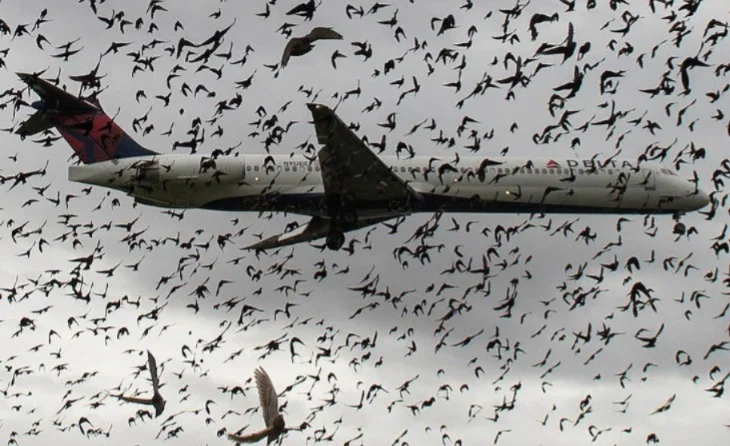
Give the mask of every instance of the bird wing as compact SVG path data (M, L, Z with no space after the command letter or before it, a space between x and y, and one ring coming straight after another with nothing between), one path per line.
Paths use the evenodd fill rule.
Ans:
M264 420L267 428L272 426L274 418L278 415L278 411L277 394L271 380L265 370L261 367L255 370L254 375L258 390L261 408L262 408Z
M266 429L249 434L241 436L237 436L233 434L228 433L228 438L233 441L241 443L255 443L268 436L270 429L266 427Z
M157 393L159 386L157 366L156 361L153 355L148 350L148 366L151 376L153 388L153 392Z
M688 91L690 90L690 81L689 74L687 68L688 67L682 66L680 70L681 80L684 89Z
M280 65L282 68L286 66L290 57L294 47L297 43L296 38L293 38L288 41L283 53Z
M147 398L143 398L127 397L121 395L117 397L126 402L148 405L152 405L152 399Z
M340 40L344 37L338 33L331 28L325 27L314 27L308 35L309 41L314 41L322 39Z

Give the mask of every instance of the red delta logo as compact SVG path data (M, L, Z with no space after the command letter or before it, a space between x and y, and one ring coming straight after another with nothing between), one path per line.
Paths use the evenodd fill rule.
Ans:
M547 168L560 168L560 167L559 163L553 160L549 160L546 165Z

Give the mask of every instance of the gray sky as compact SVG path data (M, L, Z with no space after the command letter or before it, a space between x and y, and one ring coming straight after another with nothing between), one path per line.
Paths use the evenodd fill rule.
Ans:
M356 242L354 253L322 251L305 244L256 257L238 249L306 217L187 210L180 221L153 207L135 206L131 198L67 181L70 147L62 140L47 148L2 131L4 188L0 235L0 336L7 340L0 356L0 388L9 396L0 400L0 437L31 445L53 441L116 445L161 443L177 426L183 429L170 441L182 444L225 444L219 432L263 427L250 377L258 365L265 367L280 392L303 376L305 380L281 398L290 425L314 416L307 432L290 434L287 443L330 439L339 445L362 434L353 444L440 444L490 444L501 430L500 444L586 445L600 429L596 444L644 444L652 432L665 444L720 444L728 438L727 395L715 399L709 391L730 369L727 352L718 350L703 359L711 346L729 340L725 289L726 253L715 254L711 246L728 222L723 204L711 221L696 213L682 219L698 233L675 240L672 218L632 216L617 233L615 216L442 215L428 244L444 246L430 251L430 262L393 252L403 245L414 251L421 240L409 240L419 226L437 221L431 214L412 215L393 235L384 225L347 235ZM149 34L148 2L107 1L97 7L102 18L123 10L125 20L144 19L142 29L111 27L96 19L88 4L12 0L0 4L0 15L12 32L0 38L0 48L9 48L0 77L7 89L24 87L13 73L43 71L76 90L68 76L88 73L113 41L131 44L102 59L104 109L137 141L155 151L171 152L174 141L186 141L194 118L212 119L217 102L243 95L243 105L206 125L201 153L240 145L239 153L264 153L265 132L250 138L259 105L284 123L297 121L272 153L299 153L302 141L315 142L303 88L319 93L317 101L331 106L359 84L362 93L339 104L338 113L347 122L359 122L359 134L379 142L388 113L397 112L397 129L387 134L387 155L403 140L418 153L448 159L468 155L468 130L460 138L455 132L465 115L478 120L467 128L494 135L477 154L495 156L507 146L511 156L591 158L612 156L621 134L620 157L635 160L649 145L673 145L665 162L669 167L678 155L688 162L678 172L689 179L696 170L702 189L714 191L710 178L725 157L728 117L711 119L728 104L725 94L713 103L706 93L721 92L729 79L713 72L730 54L721 38L706 61L711 67L690 70L692 92L681 96L681 61L711 49L702 36L710 19L727 20L727 5L706 1L688 18L679 1L671 8L632 5L630 14L640 17L625 37L610 31L622 27L626 6L586 8L581 0L571 13L558 1L531 2L508 26L520 42L498 42L509 1L477 2L468 12L452 1L398 1L374 14L347 19L344 2L323 1L310 23L285 13L298 3L279 0L264 20L265 2L164 2L153 19L159 30ZM567 32L573 22L576 44L592 43L583 59L540 56L524 69L530 75L538 63L550 64L508 100L505 85L456 106L486 74L496 81L512 74L515 66L502 64L508 52L524 60L533 57L541 42L560 44ZM139 408L107 396L115 386L149 393L148 373L134 374L145 362L146 348L158 358L167 406L162 417L127 425ZM232 60L241 59L248 44L253 50L242 67L213 56L209 66L223 69L222 79L164 51L182 37L199 43L236 20L217 53L232 49ZM547 107L554 88L571 80L574 68L592 64L577 95L566 103L573 129L548 144L534 144L532 136L560 119L561 109L552 118ZM277 64L287 40L276 29L285 22L294 23L293 35L303 35L314 26L333 26L345 40L319 42L311 53L294 59L277 75L263 65ZM104 255L82 274L91 302L73 300L68 286L42 291L49 280L69 281L74 259L91 254L98 243ZM636 316L622 310L636 281L651 289L657 311L647 306ZM489 248L494 248L485 292L474 289L482 275L466 272L443 273L460 260L477 268ZM165 41L143 54L158 57L150 70L133 73L129 55L154 39ZM398 302L353 291L367 275L377 277L376 292L405 293ZM614 100L617 110L633 110L612 129L581 124L606 118ZM537 41L530 41L528 22L535 13L559 13L559 21L539 25ZM651 98L638 90L656 87L668 69L675 92ZM599 92L600 74L624 69L613 94ZM82 50L67 61L52 57L58 46L75 39ZM4 129L19 124L31 109L3 109ZM429 22L453 13L457 27L439 36ZM84 437L75 425L83 416L109 437ZM126 229L112 225L136 220L130 232L143 231L144 245L129 247ZM167 95L166 77L177 63L186 69L173 81L168 108L155 95ZM32 27L44 7L50 20L28 34L12 38L18 24ZM12 188L15 174L43 168L48 161L47 173ZM393 40L394 29L376 22L389 20L396 10L407 39ZM677 48L668 29L681 19L690 32ZM215 90L215 97L182 95L181 83ZM150 134L133 133L132 122L149 111ZM573 311L568 293L598 289ZM433 117L439 128L405 135L413 125ZM634 334L652 336L664 324L655 348L644 348ZM510 319L495 307L515 292L517 296ZM434 60L445 47L459 51L456 61L443 64ZM385 389L356 409L362 393L376 383ZM374 56L365 62L351 42L370 43ZM281 348L260 360L262 346L283 336ZM415 75L421 91L395 105ZM500 243L494 234L499 225L520 230ZM604 324L619 334L606 345L597 334ZM125 297L138 302L105 314L105 307ZM210 291L194 313L195 290L204 283ZM441 132L457 141L451 149L431 141ZM588 246L576 236L588 226L598 236ZM513 399L515 408L491 422L497 407ZM707 154L693 163L685 148L692 143ZM162 240L177 236L198 245L187 249ZM263 310L237 322L243 304ZM476 29L470 49L459 48L472 24ZM221 249L215 237L244 231ZM376 345L365 348L352 343L377 333ZM69 213L79 235L60 238L72 229L61 220ZM137 318L164 304L157 321ZM48 185L44 197L62 199L58 208L33 190ZM460 92L442 84L456 81L463 55ZM624 266L635 255L642 267L631 274ZM691 355L691 365L677 365L678 350ZM246 387L247 391L232 398L220 388ZM296 359L289 355L290 338L300 338ZM42 51L34 44L39 32L51 42ZM13 336L25 316L36 325ZM244 91L234 85L254 74L253 85ZM616 257L620 267L595 279ZM280 277L281 263L301 275ZM405 54L416 38L428 47ZM175 275L180 258L191 256L186 269ZM362 111L377 98L383 105L369 114ZM591 324L591 340L573 343ZM643 126L650 120L662 126L653 135ZM404 56L386 76L383 64ZM397 388L418 375L402 398ZM554 233L562 224L572 222L572 233ZM331 349L334 358L313 360L324 349ZM584 276L574 281L569 276L585 263ZM675 394L670 410L652 414ZM605 245L620 240L621 244L594 258ZM275 311L292 302L289 319ZM484 330L463 348L453 345ZM334 50L348 56L329 65ZM121 263L112 278L99 273ZM616 54L629 43L634 49L628 56ZM497 340L509 350L486 349ZM241 300L229 313L223 302ZM691 104L680 125L677 112ZM459 310L438 328L450 308ZM59 412L66 400L77 400L69 409ZM334 395L335 404L314 412ZM205 348L223 332L216 349ZM727 195L721 188L714 196L721 202ZM352 317L359 307L378 304ZM282 286L297 286L287 297ZM324 264L326 278L315 279ZM675 11L675 22L661 19ZM622 388L618 375L628 369ZM391 83L404 77L402 89ZM74 385L87 372L96 374ZM121 326L130 334L117 338ZM442 282L453 286L439 293Z

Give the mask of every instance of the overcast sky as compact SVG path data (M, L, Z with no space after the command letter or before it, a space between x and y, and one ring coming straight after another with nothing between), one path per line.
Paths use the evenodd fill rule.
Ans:
M289 445L327 441L355 444L490 444L501 430L499 444L584 445L598 436L595 444L644 444L653 432L663 444L723 444L730 435L727 395L712 396L730 369L729 352L709 348L728 341L727 253L713 251L714 238L727 242L725 191L719 184L716 215L688 214L682 221L697 233L676 238L670 216L632 216L617 230L618 216L412 215L393 233L383 225L348 234L355 252L330 252L305 244L257 256L239 248L280 232L292 221L306 222L306 217L187 210L182 220L120 194L67 181L71 149L62 139L47 147L2 131L4 191L0 223L0 334L6 341L0 355L0 438L32 445L58 441L82 444L225 444L225 433L264 427L251 379L256 366L266 367L278 391L304 380L281 398L289 425L309 418L312 427L283 440ZM16 91L24 87L14 73L43 71L76 92L79 86L67 77L89 72L113 41L130 44L101 58L102 106L140 143L157 152L171 153L175 141L189 141L193 119L202 118L205 137L200 153L237 146L236 153L264 153L265 132L254 125L260 105L281 124L297 121L271 154L302 153L302 142L316 143L306 103L315 100L332 107L359 86L337 109L343 120L359 124L359 134L377 142L385 132L389 155L402 140L419 154L450 159L469 155L469 131L456 135L464 115L478 120L467 127L494 137L482 140L480 154L563 158L620 157L635 161L646 149L673 144L664 163L691 179L696 171L701 189L716 191L710 178L726 157L728 139L727 76L720 65L730 61L727 40L701 43L724 27L705 28L712 19L727 22L727 5L707 0L688 18L686 2L664 5L599 5L589 11L581 0L570 13L561 1L532 1L506 26L519 40L500 43L506 10L516 7L513 1L475 2L469 11L456 2L395 0L375 14L347 17L344 1L324 0L310 21L285 14L298 3L159 1L152 34L148 1L98 3L98 16L106 19L122 11L131 25L106 27L87 3L5 0L0 13L10 32L0 38L2 84ZM139 408L110 397L115 387L149 396L151 386L145 366L147 348L156 355L167 405L162 417L129 423ZM207 66L222 70L222 78L166 51L183 37L198 44L234 22L217 53L233 52L230 61L214 55ZM296 37L316 26L333 26L345 39L319 42L308 55L291 58L285 70L273 70L288 39L276 30L286 21ZM539 63L549 64L508 99L508 87L496 83L514 73L514 63L503 64L508 52L521 59L537 58L523 69L530 76ZM71 287L48 285L71 280L75 259L92 254L97 246L101 255L81 275L90 303L72 298ZM552 117L548 105L554 88L573 80L575 66L585 75L581 89ZM577 48L590 41L587 54L534 56L541 43L561 44L571 23ZM565 110L576 111L564 136L536 145L532 137L558 121ZM637 315L621 310L638 282L649 288L655 309L646 304ZM402 246L414 252L423 240L411 236L423 225L437 228L423 243L434 246L427 259L393 254ZM4 96L3 129L11 130L32 111ZM698 55L711 66L691 69L691 92L682 95L681 61ZM134 72L131 55L155 39L163 41L142 55L155 58L152 69ZM234 98L242 94L242 105L209 124L218 102ZM631 111L611 128L583 124L608 118L613 102L617 110ZM534 12L560 17L537 27L539 35L531 41L528 25ZM456 106L487 75L499 86ZM675 90L653 97L638 90L656 88L666 72ZM77 425L83 416L104 434L83 436ZM405 135L416 124L433 117L438 128ZM64 62L57 47L79 38L70 48L82 50ZM623 73L600 93L600 77L607 70ZM368 42L373 56L364 61L351 42ZM454 15L456 27L437 36L441 18ZM489 250L490 278L465 270L478 269ZM45 168L45 172L13 187L18 174ZM459 53L452 63L435 60L443 48ZM414 76L421 90L397 104L400 94L412 86ZM182 95L182 83L216 92ZM398 127L391 132L379 126L394 111ZM652 336L664 327L653 349L634 337ZM266 344L281 337L281 347L262 359ZM456 141L452 149L432 141L441 134ZM184 68L167 89L167 76L177 64ZM625 36L615 32L633 17L639 18ZM606 327L619 334L605 342L597 332ZM510 318L498 306L515 296ZM577 236L586 228L597 237L588 244ZM384 389L357 406L375 383ZM345 56L333 69L329 58L336 49ZM157 320L138 317L164 305ZM585 305L573 307L573 297L587 291ZM237 386L247 389L242 396L220 391ZM688 148L692 145L707 156L693 160ZM364 285L381 295L364 295L355 289ZM294 347L298 357L289 355L293 336L304 342ZM132 122L150 112L136 134ZM407 36L397 43L393 35L399 25ZM244 65L231 65L251 46ZM245 304L260 309L238 318ZM468 41L469 27L475 28L469 48L455 46ZM40 33L48 39L42 51L35 43ZM202 299L194 294L202 284L210 291ZM136 245L123 239L142 230ZM44 8L48 21L33 29ZM591 326L590 341L575 340ZM381 25L397 12L397 26ZM383 104L369 113L363 110L376 100ZM463 348L454 344L481 332ZM443 86L460 78L461 90ZM254 75L249 89L235 86ZM641 269L625 269L633 256ZM168 106L154 96L171 94ZM222 248L215 239L233 234ZM409 52L416 38L425 48ZM653 135L645 125L650 121L659 125ZM22 24L30 33L13 37ZM670 409L654 413L673 397ZM29 103L38 98L26 92L22 99ZM113 225L133 222L130 231ZM314 359L329 349L333 357ZM119 265L110 278L102 272ZM685 28L679 47L673 40ZM509 238L497 228L512 228ZM585 264L582 277L570 279ZM398 388L417 377L403 393ZM386 75L385 64L398 59ZM568 223L572 233L557 230ZM224 303L241 301L230 310Z

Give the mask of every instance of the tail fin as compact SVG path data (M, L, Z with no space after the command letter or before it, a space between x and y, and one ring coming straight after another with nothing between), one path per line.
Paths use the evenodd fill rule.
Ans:
M72 95L35 75L24 73L18 73L19 77L41 97L41 101L31 104L38 110L15 131L22 136L29 136L54 127L58 130L63 138L67 141L83 163L87 164L121 158L156 155L157 153L141 146L122 130L101 108L99 104Z

